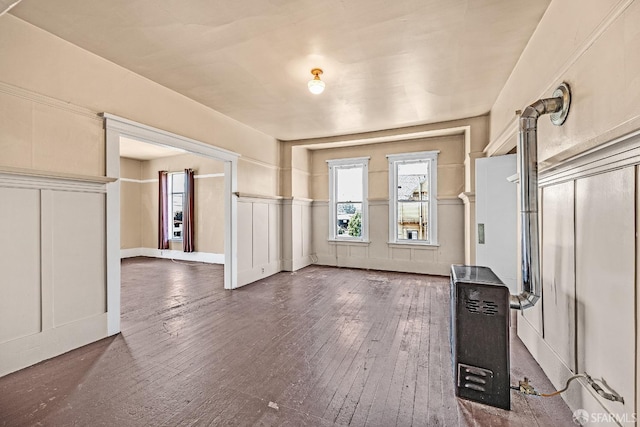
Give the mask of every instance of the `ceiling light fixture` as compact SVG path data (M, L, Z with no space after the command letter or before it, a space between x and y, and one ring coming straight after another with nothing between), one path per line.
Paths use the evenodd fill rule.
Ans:
M308 82L308 88L311 93L316 94L320 94L324 91L325 87L325 83L320 79L319 75L323 74L323 70L319 68L315 68L310 71L314 76L314 78Z

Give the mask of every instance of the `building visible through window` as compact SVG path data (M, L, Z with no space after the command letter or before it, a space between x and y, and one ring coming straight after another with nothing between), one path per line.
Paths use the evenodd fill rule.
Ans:
M392 242L401 243L421 243L436 244L437 238L436 215L437 211L436 186L437 152L422 152L386 156L389 160L390 184L390 234Z
M182 172L178 172L169 174L168 191L169 197L168 210L169 208L168 217L172 219L169 224L169 236L171 240L182 240L183 234L183 212L185 180L185 174Z

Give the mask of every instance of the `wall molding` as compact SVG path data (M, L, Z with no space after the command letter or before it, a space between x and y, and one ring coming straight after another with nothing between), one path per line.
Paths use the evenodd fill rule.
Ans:
M104 112L99 115L105 119L107 130L116 132L120 135L124 135L130 137L149 143L166 145L182 149L193 154L198 154L221 161L228 162L237 162L240 157L240 154L224 149L196 140L167 131L156 128L121 117L108 113Z
M158 183L158 179L148 179L142 180L138 179L126 178L120 178L118 179L122 182L136 183L139 184L154 183Z
M145 142L179 148L194 154L224 162L224 252L225 256L224 269L224 289L235 289L238 285L238 250L237 198L232 196L237 190L237 175L239 154L213 145L111 114L103 112L105 134L106 174L120 178L120 137L126 136ZM107 273L107 335L110 336L120 332L121 301L120 255L121 245L120 239L121 227L120 221L121 195L121 181L107 184L106 203L106 251Z
M147 248L139 247L141 248L120 249L121 258L142 257L147 257L169 259L198 262L213 264L224 264L224 254L200 252L193 252L189 253L176 250L163 250L151 248Z
M280 171L283 172L291 172L295 171L296 172L307 176L311 176L312 175L311 172L308 171L297 167L291 167L289 168L281 168Z
M292 205L296 205L309 206L313 203L312 199L301 198L291 197L287 197L289 198L285 198L281 199L281 203L283 206Z
M439 206L454 205L462 205L463 201L457 196L453 196L451 197L446 197L438 198L437 202Z
M476 198L475 192L463 192L458 195L458 198L462 200L462 202L466 205L471 203L475 203L475 196Z
M415 130L424 126L419 125L409 127L384 131L377 131L353 134L344 136L325 137L302 140L296 140L282 141L292 144L292 148L306 148L310 150L317 150L331 148L338 148L388 142L394 142L414 140L439 137L446 137L460 135L468 135L469 129L468 125L456 125L448 127L424 130ZM439 125L451 125L451 122L444 122Z
M0 167L0 186L4 187L34 189L42 189L62 191L99 193L106 193L106 184L115 181L114 178L86 176L67 174L46 173L22 169Z
M316 254L317 260L314 264L341 267L353 268L367 270L373 270L388 271L445 276L449 274L451 263L462 263L462 260L456 261L440 261L426 262L422 260L407 260L384 258L371 258L367 256L363 257L341 256L336 256L334 252L330 254ZM419 248L391 248L388 250L407 250L413 252L413 249L420 252Z
M640 164L640 129L622 136L611 141L569 158L554 166L545 169L540 172L539 185L544 187L608 172L634 165Z
M158 179L143 179L123 178L118 178L122 182L126 182L142 184L151 183L158 183ZM195 175L193 179L219 178L220 177L224 178L224 173L217 173L213 174L209 174Z
M207 174L195 175L194 178L195 179L217 178L224 178L224 173L210 173L212 174Z
M281 170L281 168L280 167L276 165L270 164L266 162L251 158L243 155L243 156L238 159L242 161L256 165L274 170Z
M239 203L269 203L280 204L283 198L280 196L274 196L260 195L250 194L237 192L233 194L237 197Z
M511 142L517 135L519 125L518 124L519 115L515 114L512 118L505 126L500 133L494 140L489 142L482 152L488 157L499 155L506 154L518 144L512 144Z
M51 107L56 109L65 111L101 122L102 120L98 113L89 109L82 107L44 95L2 82L0 82L0 93L4 93L16 97Z
M381 198L377 199L369 199L368 202L369 206L388 206L389 204L389 199L385 198Z

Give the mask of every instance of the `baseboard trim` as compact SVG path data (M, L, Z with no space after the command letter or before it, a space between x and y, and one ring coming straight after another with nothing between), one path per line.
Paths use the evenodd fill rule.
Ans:
M260 265L244 270L240 265L238 273L238 287L248 285L262 279L266 278L282 271L281 265L281 261L276 261L274 262Z
M577 373L572 372L549 345L527 320L519 313L517 320L517 334L554 386L559 390L564 387L568 378ZM634 415L630 412L624 413L624 408L612 406L619 405L603 401L592 389L583 379L579 379L561 396L572 411L583 409L599 419L598 426L610 425L615 426L622 425L615 422L614 419L631 420ZM628 405L633 406L633 399L629 398ZM594 377L598 375L590 372ZM610 405L611 409L606 406Z
M301 258L293 259L294 260L289 259L281 260L281 271L287 271L294 272L298 270L313 264L312 256L308 255Z
M151 248L132 248L128 249L121 249L121 258L128 258L141 256L176 260L200 262L214 264L224 264L225 260L224 254L209 253L201 252L193 252L189 253L175 250L163 250Z
M350 268L410 273L444 276L448 276L450 271L451 264L460 264L464 261L432 262L415 261L374 258L341 256L337 258L331 254L316 254L317 258L316 264L321 265Z

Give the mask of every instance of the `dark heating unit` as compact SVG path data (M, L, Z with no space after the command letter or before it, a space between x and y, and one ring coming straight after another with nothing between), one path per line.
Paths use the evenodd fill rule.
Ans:
M488 267L453 265L451 269L451 341L456 395L460 397L505 409L510 409L509 344L509 290Z
M452 265L451 271L451 343L456 396L506 409L510 409L509 334L509 309L524 310L534 306L541 296L538 202L537 123L540 115L549 114L553 125L562 125L567 117L571 100L569 84L563 83L554 92L552 98L540 99L524 109L520 114L517 151L520 159L520 178L521 292L511 295L508 289L488 267Z

